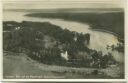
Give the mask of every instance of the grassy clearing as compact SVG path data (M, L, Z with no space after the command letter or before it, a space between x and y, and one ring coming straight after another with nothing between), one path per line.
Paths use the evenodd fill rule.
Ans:
M3 66L4 64L3 70L4 70L3 72L5 80L6 78L10 79L19 78L19 79L23 78L27 79L28 77L29 79L34 78L38 79L39 78L54 78L52 79L56 78L60 79L67 78L65 79L74 78L84 78L88 79L92 78L96 79L94 78L120 78L120 75L117 74L120 74L115 70L113 70L109 68L108 70L99 69L100 73L101 74L94 74L94 70L97 70L93 68L79 68L67 67L51 65L48 65L40 63L31 59L26 55L22 53L17 53L19 54L13 53L4 53L4 58L3 60L4 62ZM111 72L112 74L112 76L117 76L115 77L111 77ZM118 75L114 75L115 74L116 74ZM115 69L117 69L116 67Z

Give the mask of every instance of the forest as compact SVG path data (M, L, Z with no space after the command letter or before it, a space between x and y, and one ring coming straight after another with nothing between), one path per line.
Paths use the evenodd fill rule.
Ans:
M88 12L84 13L72 13L64 12L60 13L62 12L57 13L59 12L55 13L34 13L26 14L26 16L34 17L45 18L58 18L68 20L76 21L86 23L88 23L92 28L92 29L96 30L94 29L99 29L104 31L105 30L112 32L118 36L120 40L121 39L124 40L124 14L123 10L119 12L115 12L101 13L86 13Z
M90 39L90 35L89 33L83 34L84 33L79 33L67 30L68 29L63 29L60 27L52 24L48 22L38 22L24 21L17 23L19 22L11 21L5 21L7 22L3 22L3 44L4 44L3 48L5 51L9 51L17 53L21 53L21 52L26 54L31 58L42 63L48 64L51 65L57 65L75 67L84 67L101 68L105 68L112 64L116 64L117 63L114 59L111 53L109 53L105 55L100 51L93 50L88 48L87 46L89 45ZM61 54L67 52L68 54L68 60L62 57Z

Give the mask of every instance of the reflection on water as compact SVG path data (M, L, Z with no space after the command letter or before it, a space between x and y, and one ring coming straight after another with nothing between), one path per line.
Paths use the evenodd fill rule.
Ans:
M112 53L112 54L117 61L123 62L124 60L123 61L124 56L123 55L125 54L121 53L120 53L116 51L107 50L106 47L108 45L116 45L118 42L117 37L112 34L104 32L97 31L93 31L88 24L84 24L79 22L72 21L68 21L61 19L53 19L41 18L31 17L23 16L28 13L30 12L20 12L8 11L4 11L3 14L4 15L3 20L6 21L15 21L19 22L23 21L27 21L42 22L46 22L46 21L59 26L64 29L66 28L67 29L71 31L75 31L81 33L90 33L91 37L90 38L90 45L88 47L92 49L94 49L98 51L102 51L104 55L105 54L109 52Z

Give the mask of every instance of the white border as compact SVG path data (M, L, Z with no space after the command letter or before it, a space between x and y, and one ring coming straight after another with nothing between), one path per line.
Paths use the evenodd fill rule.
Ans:
M1 81L10 81L11 82L16 81L25 82L23 81L27 82L34 81L41 82L39 81L46 82L125 82L128 80L124 79L4 79Z
M127 62L128 58L128 22L127 24L128 20L128 0L126 0L125 9L125 80L126 78L128 83L128 60Z
M1 20L2 16L2 0L0 0L0 40L1 38L0 47L0 60L1 58L0 62L1 60L0 64L0 68L1 66L0 71L0 77L1 81L12 81L10 82L17 81L27 81L25 82L31 81L35 81L40 82L38 81L49 82L124 82L128 81L128 62L127 64L128 60L127 62L128 58L128 33L127 30L128 32L128 27L127 23L126 23L128 19L127 18L128 12L128 8L127 4L128 6L128 1L126 0L124 1L126 2L125 5L124 10L125 8L125 79L3 79L3 50L2 52L3 48L3 46L2 42L3 44L2 39L2 18Z
M0 79L3 79L3 55L2 52L3 54L2 50L2 46L3 48L2 43L2 0L0 0L0 41L1 39L0 44Z

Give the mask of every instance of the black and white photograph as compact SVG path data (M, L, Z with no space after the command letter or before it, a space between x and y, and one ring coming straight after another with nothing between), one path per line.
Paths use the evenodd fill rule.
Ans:
M3 18L2 20L3 28L2 32L3 36L3 79L125 79L125 58L124 47L125 43L124 32L124 25L125 11L124 6L125 0L5 0L2 2L3 8L2 6Z

